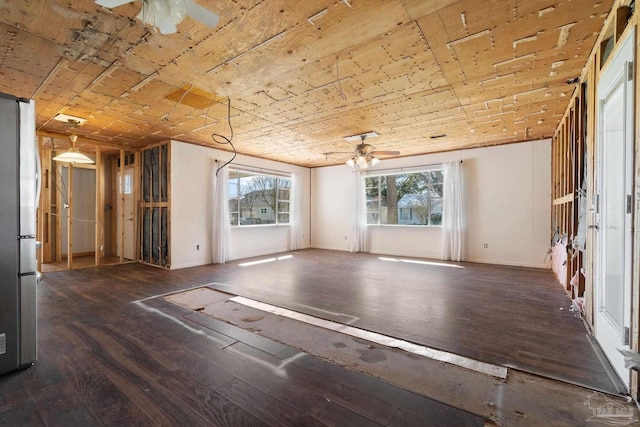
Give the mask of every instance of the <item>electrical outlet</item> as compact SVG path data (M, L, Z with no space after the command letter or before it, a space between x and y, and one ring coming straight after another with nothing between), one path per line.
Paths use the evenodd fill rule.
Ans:
M488 244L486 243L484 243L484 247L485 249L488 248Z

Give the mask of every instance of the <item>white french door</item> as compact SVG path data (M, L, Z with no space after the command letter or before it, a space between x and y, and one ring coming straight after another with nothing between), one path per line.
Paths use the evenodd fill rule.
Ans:
M618 349L628 349L629 332L631 317L631 253L632 163L634 124L634 90L633 71L635 32L631 32L610 65L603 74L598 86L598 115L596 220L597 240L596 279L594 294L595 309L594 320L596 338L616 372L628 387L630 379L629 370L624 367L624 360Z

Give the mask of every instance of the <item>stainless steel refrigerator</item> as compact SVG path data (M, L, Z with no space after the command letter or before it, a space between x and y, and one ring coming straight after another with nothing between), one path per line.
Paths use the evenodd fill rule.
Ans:
M37 357L36 312L36 289L37 285L36 262L36 209L39 190L39 163L35 135L35 119L34 102L0 93L0 374L32 365Z

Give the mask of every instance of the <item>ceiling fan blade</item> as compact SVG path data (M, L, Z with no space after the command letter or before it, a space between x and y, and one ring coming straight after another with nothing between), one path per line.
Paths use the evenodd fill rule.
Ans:
M163 35L176 33L177 29L175 24L174 24L170 18L161 18L163 19L158 19L155 25Z
M342 154L349 154L353 155L355 153L352 151L348 151L350 152L329 152L323 153L323 155L327 155Z
M389 151L373 150L375 151L371 151L370 154L377 155L399 155L400 153L400 151Z
M95 0L95 3L101 6L108 8L113 8L121 6L125 4L133 2L135 0Z
M195 19L212 28L217 27L219 20L219 16L215 13L207 9L192 1L188 1L186 5L187 16L188 15Z

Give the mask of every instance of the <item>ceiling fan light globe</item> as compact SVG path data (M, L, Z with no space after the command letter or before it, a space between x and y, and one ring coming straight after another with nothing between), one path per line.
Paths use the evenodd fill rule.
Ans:
M358 156L356 162L356 163L360 168L364 168L367 166L368 166L366 158L363 156Z
M373 155L370 162L371 166L375 166L380 163L380 159L374 156Z
M353 158L351 158L347 160L346 163L348 166L353 167L355 166L355 160L354 162Z

